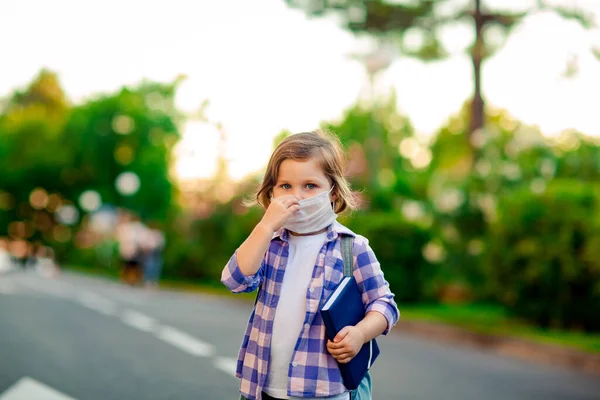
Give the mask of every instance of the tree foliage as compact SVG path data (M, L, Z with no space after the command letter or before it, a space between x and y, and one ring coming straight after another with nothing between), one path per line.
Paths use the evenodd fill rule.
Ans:
M15 92L7 98L0 113L0 170L4 171L0 176L0 235L17 234L21 239L55 241L53 228L57 225L56 213L61 206L70 204L80 208L81 216L88 211L80 207L80 195L89 190L99 194L102 203L125 207L138 211L147 219L164 219L169 211L174 189L169 176L169 165L171 149L178 137L177 121L179 117L173 105L174 94L178 81L168 84L144 83L134 88L124 88L117 93L105 95L74 105L66 97L55 74L43 69L27 88ZM140 189L131 195L118 190L115 179L123 172L132 172L139 177ZM12 222L20 222L29 227L19 234L9 231ZM34 192L41 196L37 204L31 200Z

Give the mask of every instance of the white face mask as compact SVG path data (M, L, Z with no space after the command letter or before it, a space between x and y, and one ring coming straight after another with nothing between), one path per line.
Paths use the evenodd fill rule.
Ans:
M302 200L298 202L300 209L286 221L283 227L293 232L302 234L319 231L334 222L337 216L334 212L329 198L329 194L333 188L328 191L320 193L312 197Z

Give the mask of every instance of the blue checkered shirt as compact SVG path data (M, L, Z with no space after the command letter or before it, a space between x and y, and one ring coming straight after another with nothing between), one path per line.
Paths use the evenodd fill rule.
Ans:
M310 327L302 330L295 347L288 371L288 396L301 397L325 397L340 394L346 390L336 361L326 349L325 326L318 311L343 277L343 258L341 252L341 234L354 236L353 256L354 262L354 276L362 294L366 312L377 311L385 317L388 323L384 336L399 319L399 312L381 268L366 238L356 234L336 221L328 227L327 238L320 251L306 294L306 313L304 323ZM241 272L236 259L237 250L224 268L221 281L234 293L249 292L261 287L259 298L250 316L237 361L236 375L240 380L240 393L249 400L260 399L269 368L270 346L275 312L278 302L288 255L288 231L283 229L275 233L259 269L255 275L246 276Z

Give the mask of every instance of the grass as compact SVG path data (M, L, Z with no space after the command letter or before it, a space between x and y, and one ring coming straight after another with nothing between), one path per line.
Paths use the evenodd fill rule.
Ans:
M508 315L502 307L494 305L480 304L448 305L438 304L430 305L403 305L399 307L403 318L411 320L420 320L447 324L463 328L474 332L499 336L506 336L530 340L536 342L573 348L592 353L600 353L600 334L595 334L582 332L540 328Z
M408 305L400 304L401 318L405 320L435 322L455 326L478 333L519 338L536 342L572 348L590 353L600 354L600 334L540 328L508 315L502 307L496 305L480 304L463 304L459 305L427 304ZM177 279L166 278L161 280L161 287L189 292L202 293L238 298L247 301L254 301L255 293L233 295L219 282L212 282L202 283ZM75 266L71 266L67 269L91 275L101 276L114 280L119 280L117 269L105 269Z

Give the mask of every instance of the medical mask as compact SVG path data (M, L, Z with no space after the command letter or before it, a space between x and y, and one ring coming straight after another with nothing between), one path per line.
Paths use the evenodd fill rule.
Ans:
M333 210L329 197L332 187L329 191L320 193L312 197L298 201L300 209L286 221L283 227L293 232L301 234L319 231L333 223L337 217Z

